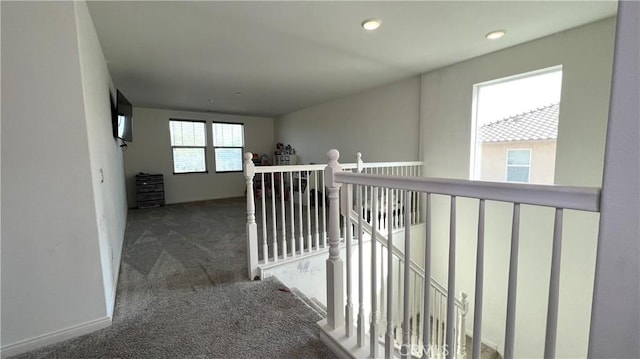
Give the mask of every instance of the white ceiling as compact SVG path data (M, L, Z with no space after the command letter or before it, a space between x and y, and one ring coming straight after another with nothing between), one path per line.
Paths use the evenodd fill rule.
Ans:
M232 1L228 2L144 2L90 1L89 7L114 83L135 106L273 116L287 113L349 94L411 76L614 15L617 7L616 1L455 1L369 2L359 1L309 2ZM359 25L365 18L381 18L384 24L374 32L365 32ZM485 40L484 35L493 29L507 29L507 36L497 41Z

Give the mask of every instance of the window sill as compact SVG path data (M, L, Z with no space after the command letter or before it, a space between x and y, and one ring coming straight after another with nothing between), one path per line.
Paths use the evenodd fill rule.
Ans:
M195 172L173 172L174 175L178 175L195 174L207 174L210 172L206 171L199 171Z

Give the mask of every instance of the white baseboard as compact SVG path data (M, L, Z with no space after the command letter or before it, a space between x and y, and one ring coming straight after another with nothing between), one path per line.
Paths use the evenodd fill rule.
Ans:
M117 287L118 285L120 268L122 260L122 256L123 242L121 242L119 257L120 258L117 262L117 266L115 269L115 277L113 283L114 283L110 299L110 303L107 304L107 315L111 320L113 317L113 313L115 308L115 304L117 292ZM123 240L124 242L124 237Z
M14 343L6 345L0 348L0 357L5 358L9 356L20 354L32 350L51 344L68 339L93 332L97 330L105 328L111 325L111 317L104 317L98 319L48 333Z
M107 305L107 316L110 320L111 319L113 318L113 314L115 307L115 303L117 291L117 285L119 277L119 273L117 273L115 279L111 294L109 303Z

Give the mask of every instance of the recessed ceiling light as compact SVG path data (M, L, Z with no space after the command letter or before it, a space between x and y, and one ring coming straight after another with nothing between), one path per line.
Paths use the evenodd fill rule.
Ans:
M506 34L506 30L495 30L490 32L485 35L485 38L489 40L495 40L501 38Z
M361 25L364 29L368 31L372 31L378 29L381 25L382 21L378 19L367 19L362 22Z

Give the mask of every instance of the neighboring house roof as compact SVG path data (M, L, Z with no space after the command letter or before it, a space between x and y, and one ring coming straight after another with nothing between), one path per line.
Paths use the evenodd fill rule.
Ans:
M547 140L553 140L557 138L559 110L560 104L554 104L544 107L535 109L531 111L513 116L484 125L480 129L481 142L505 142L524 141Z

